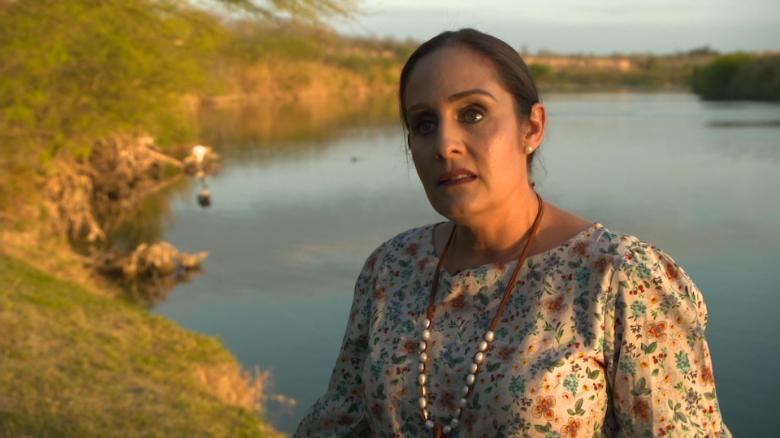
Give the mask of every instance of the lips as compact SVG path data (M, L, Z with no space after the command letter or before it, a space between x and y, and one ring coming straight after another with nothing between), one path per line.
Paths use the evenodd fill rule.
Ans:
M444 174L440 177L438 181L439 185L449 185L460 184L470 182L476 179L476 175L471 172L467 170L462 168L458 168Z

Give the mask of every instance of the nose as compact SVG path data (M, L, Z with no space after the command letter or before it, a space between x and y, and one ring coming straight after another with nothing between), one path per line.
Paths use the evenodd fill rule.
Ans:
M455 122L444 119L439 122L435 140L435 150L437 159L444 159L462 152L462 136L459 127Z

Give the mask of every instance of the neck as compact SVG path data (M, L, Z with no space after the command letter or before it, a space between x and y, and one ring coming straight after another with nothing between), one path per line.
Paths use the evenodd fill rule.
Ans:
M453 245L460 254L471 254L471 258L491 260L500 259L518 251L518 244L526 241L536 217L540 207L535 191L529 189L521 192L518 196L512 197L512 201L503 203L498 209L494 209L471 220L467 223L460 223L456 225L456 233Z

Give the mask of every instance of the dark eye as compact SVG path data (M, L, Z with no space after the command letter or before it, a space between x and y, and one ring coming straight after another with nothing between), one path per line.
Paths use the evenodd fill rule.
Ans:
M415 123L413 126L413 131L420 135L426 135L433 132L435 129L435 123L428 119L424 119Z
M460 120L469 123L476 123L482 120L484 116L481 110L471 107L463 110L460 114Z

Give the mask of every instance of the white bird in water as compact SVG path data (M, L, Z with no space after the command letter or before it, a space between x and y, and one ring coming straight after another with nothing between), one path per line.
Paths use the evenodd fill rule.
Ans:
M204 158L207 153L209 148L205 146L201 145L197 145L193 147L192 151L198 163L202 163Z

